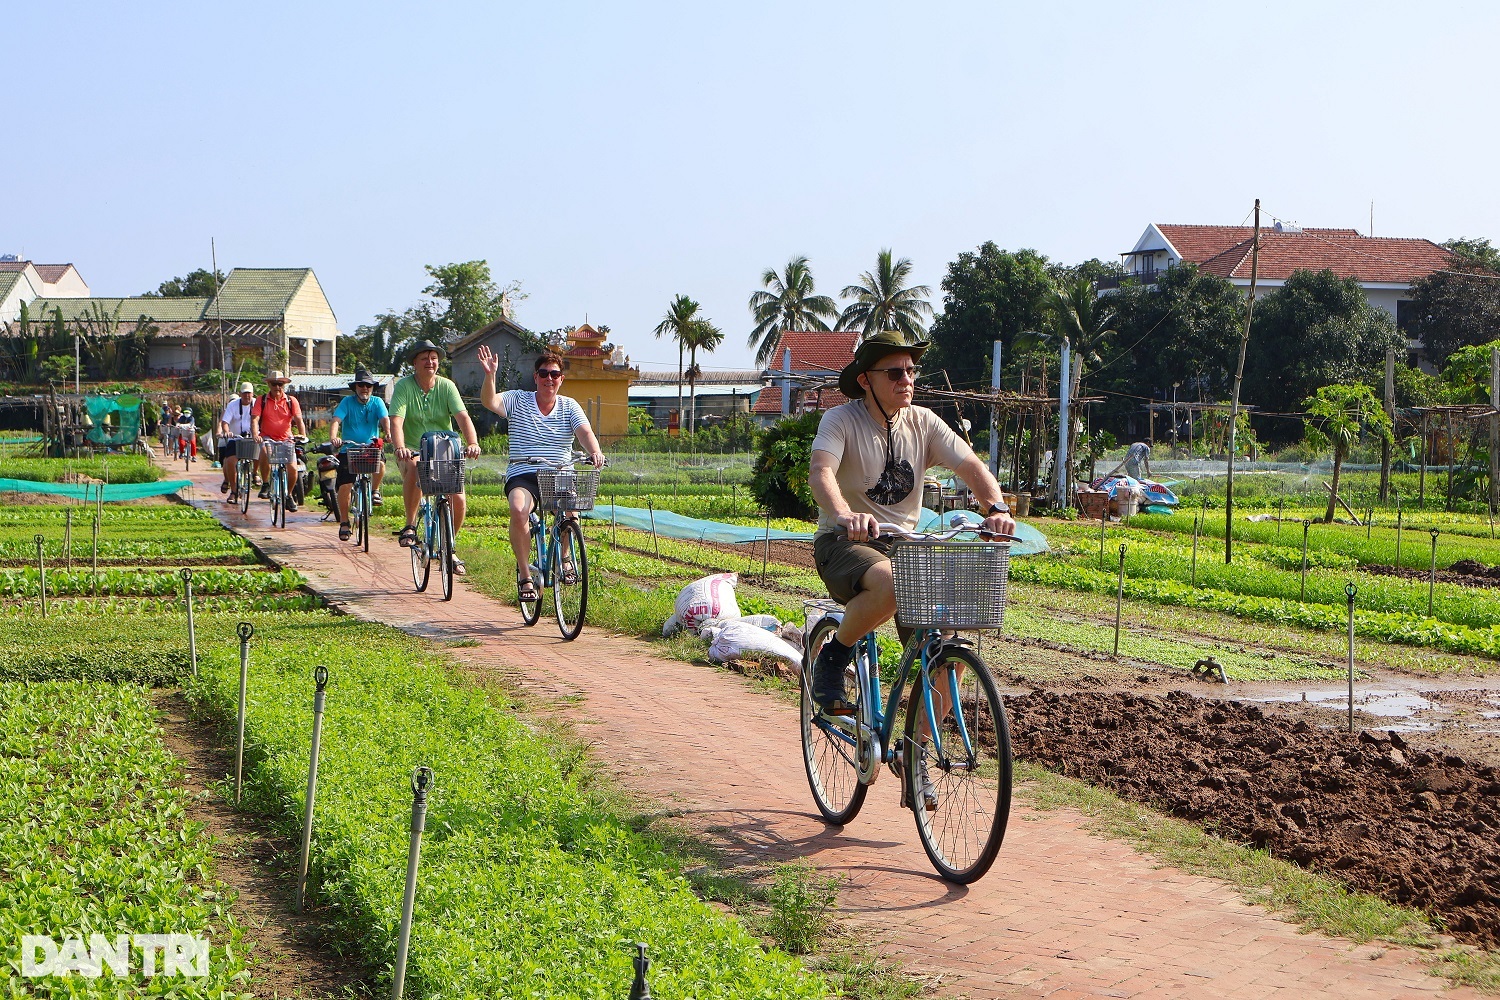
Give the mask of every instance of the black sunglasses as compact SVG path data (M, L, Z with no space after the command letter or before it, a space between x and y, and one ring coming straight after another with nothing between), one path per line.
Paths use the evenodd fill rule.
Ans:
M884 372L892 383L898 382L904 377L908 377L915 381L922 371L921 367L911 366L905 367L875 368L866 370L870 373Z
M561 379L564 373L559 370L548 369L546 370L539 370L535 372L535 377L549 379Z

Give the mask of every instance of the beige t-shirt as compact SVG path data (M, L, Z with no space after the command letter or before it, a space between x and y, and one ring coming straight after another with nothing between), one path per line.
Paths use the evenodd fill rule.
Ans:
M882 422L870 414L863 400L853 400L825 412L812 445L812 451L826 451L838 459L836 478L841 493L852 511L873 514L881 523L892 523L913 531L920 517L924 470L939 464L955 469L973 452L933 410L914 405L898 411L891 432L894 461L906 460L912 467L915 485L906 497L891 505L877 504L866 493L875 486L887 462L887 434ZM818 527L820 533L838 527L833 512L820 508Z

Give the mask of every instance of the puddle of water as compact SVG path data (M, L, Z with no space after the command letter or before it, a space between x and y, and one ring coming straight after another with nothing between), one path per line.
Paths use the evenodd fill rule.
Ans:
M1417 721L1412 718L1416 713L1433 709L1437 706L1433 701L1407 691L1385 690L1356 690L1355 699L1356 707L1365 714L1388 719L1404 719L1404 724L1389 727L1404 730L1425 730L1435 728L1429 723ZM1309 691L1296 696L1280 695L1257 699L1264 702L1302 702L1330 710L1347 711L1348 703L1346 691Z

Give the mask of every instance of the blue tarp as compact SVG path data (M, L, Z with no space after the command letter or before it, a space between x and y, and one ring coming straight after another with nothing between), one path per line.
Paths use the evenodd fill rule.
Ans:
M193 485L189 480L108 485L86 484L69 484L0 478L0 492L14 492L53 495L83 500L98 499L101 488L105 502L129 500L150 496L173 493Z
M765 527L730 524L688 517L670 511L656 510L654 514L655 531L665 537L710 542L733 543L749 543L766 540L767 534ZM652 531L652 512L647 509L602 504L583 516L606 521L613 520L620 525L643 531ZM1030 525L1018 524L1016 533L1023 541L1012 544L1012 554L1018 556L1031 555L1049 551L1048 543L1040 531ZM813 533L770 529L770 540L799 541L812 541ZM917 530L934 530L943 524L942 516L924 507ZM972 524L980 520L975 512L959 512Z

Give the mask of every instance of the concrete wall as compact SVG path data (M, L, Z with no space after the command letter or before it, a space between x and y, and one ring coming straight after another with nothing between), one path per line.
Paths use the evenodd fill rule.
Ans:
M337 365L336 346L338 331L336 318L314 274L310 272L287 305L284 318L289 353L292 367L326 368L331 371ZM309 338L318 343L315 350L318 363L298 362L304 355L303 345L296 342L301 338Z
M58 280L55 284L47 284L41 293L42 297L65 298L85 298L90 296L89 288L75 268L70 266Z

